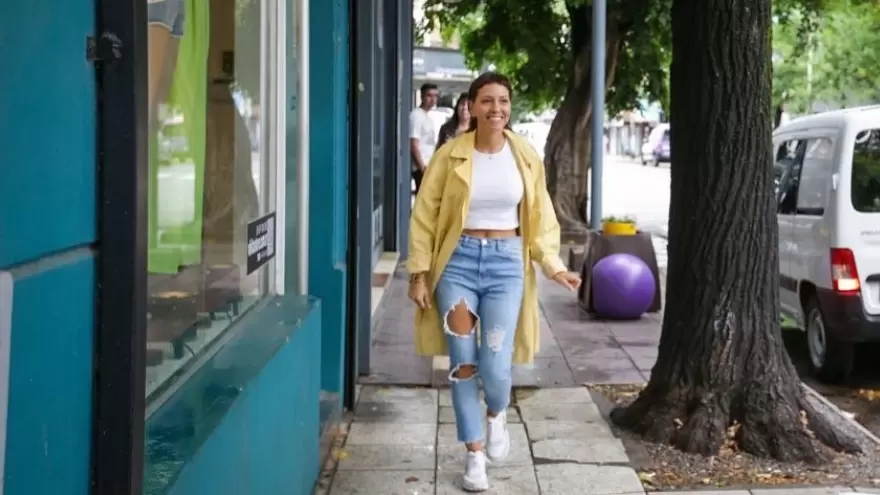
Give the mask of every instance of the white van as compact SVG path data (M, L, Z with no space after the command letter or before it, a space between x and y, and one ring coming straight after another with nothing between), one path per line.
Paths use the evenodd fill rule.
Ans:
M780 298L783 313L794 320L806 331L812 372L822 381L839 382L847 378L853 367L855 343L880 342L880 105L829 112L795 119L777 128L773 134L774 166L777 176L777 211L779 234Z

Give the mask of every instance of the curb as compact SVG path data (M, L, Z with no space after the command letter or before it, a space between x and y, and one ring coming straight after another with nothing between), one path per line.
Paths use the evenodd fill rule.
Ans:
M851 425L862 434L880 447L880 438L857 421L849 416L837 406L815 390L802 382L801 383L802 389L808 394L820 402Z

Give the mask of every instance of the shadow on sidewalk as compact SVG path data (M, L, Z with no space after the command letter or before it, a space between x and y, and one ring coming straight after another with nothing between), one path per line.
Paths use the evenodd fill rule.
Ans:
M656 358L662 319L661 314L647 314L639 321L625 322L609 322L595 319L581 310L574 294L539 276L539 294L541 306L541 349L532 366L514 366L514 387L533 387L542 388L565 387L587 383L605 384L636 383L646 381ZM415 308L406 295L408 280L402 265L397 271L373 318L373 338L371 358L371 374L360 379L363 384L447 387L448 360L443 358L430 359L415 354L413 324Z

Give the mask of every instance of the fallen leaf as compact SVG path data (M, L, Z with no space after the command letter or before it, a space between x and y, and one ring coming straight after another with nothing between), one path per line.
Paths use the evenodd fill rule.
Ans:
M412 476L408 477L405 480L406 483L411 483L418 482L419 480L419 478Z
M334 459L338 461L344 460L348 458L350 454L346 451L342 449L335 449L332 453Z

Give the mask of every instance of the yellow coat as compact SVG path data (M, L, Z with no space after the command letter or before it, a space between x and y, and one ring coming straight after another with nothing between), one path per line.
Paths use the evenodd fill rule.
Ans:
M474 133L468 132L447 143L434 154L426 171L412 211L407 268L410 273L426 273L432 298L439 278L458 243L468 211L473 167ZM541 159L527 141L511 131L504 131L524 182L524 200L520 205L520 228L524 250L524 292L519 321L515 337L514 362L518 364L530 364L539 350L540 334L536 276L532 261L539 263L548 278L567 269L559 257L560 229L546 186L545 170ZM449 309L434 306L426 310L417 310L415 321L417 353L426 356L449 355L440 313Z

